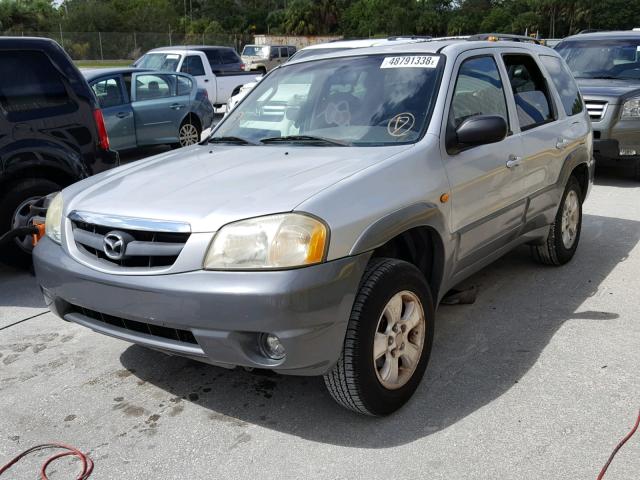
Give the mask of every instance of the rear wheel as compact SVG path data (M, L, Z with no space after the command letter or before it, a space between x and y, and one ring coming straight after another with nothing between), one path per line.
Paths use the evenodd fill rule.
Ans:
M59 185L46 179L34 178L19 181L9 186L5 194L0 197L0 236L12 229L29 225L33 216L30 211L30 206L42 197L60 189ZM30 235L17 238L0 252L0 259L6 263L18 266L27 266L31 260L32 241Z
M434 324L434 307L429 288L422 273L412 264L394 259L374 259L370 263L365 273L352 310L341 355L333 369L324 376L325 383L330 393L337 403L356 412L369 415L384 415L392 413L406 403L416 390L427 366L433 340Z
M191 115L184 120L179 129L179 146L183 147L195 144L200 141L200 136L201 130L200 126L193 116Z
M638 160L635 165L634 172L634 176L635 180L640 181L640 160Z
M572 175L568 181L559 206L554 223L551 225L548 236L544 244L531 246L532 256L537 262L549 265L561 265L567 263L573 258L578 245L581 231L582 215L582 194L580 186L576 178Z

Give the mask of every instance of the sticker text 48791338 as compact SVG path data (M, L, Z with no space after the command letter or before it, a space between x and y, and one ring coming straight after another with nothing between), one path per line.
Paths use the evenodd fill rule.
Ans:
M419 56L408 56L386 57L384 59L380 66L381 69L388 68L436 68L439 60L438 56L421 55Z

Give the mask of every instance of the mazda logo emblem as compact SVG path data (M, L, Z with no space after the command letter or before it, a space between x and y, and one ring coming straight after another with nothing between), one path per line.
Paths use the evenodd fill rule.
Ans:
M105 254L109 259L114 260L121 260L125 256L127 241L124 234L120 232L114 231L108 233L104 236L103 245L103 250Z

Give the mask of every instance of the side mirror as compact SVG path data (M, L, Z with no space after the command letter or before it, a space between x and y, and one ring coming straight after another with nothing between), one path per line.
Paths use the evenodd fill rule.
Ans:
M505 120L502 116L484 115L477 115L465 119L458 127L455 132L455 147L462 149L469 147L498 142L502 140L506 137L508 128Z

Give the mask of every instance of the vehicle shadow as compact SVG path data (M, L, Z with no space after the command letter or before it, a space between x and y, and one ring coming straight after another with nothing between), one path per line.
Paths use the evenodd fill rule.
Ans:
M618 317L618 313L593 311L583 305L591 296L615 294L599 288L601 283L620 262L624 262L640 238L640 222L585 214L581 244L574 261L561 268L538 266L529 259L526 248L516 250L464 283L478 286L479 296L474 305L439 308L434 348L426 376L412 400L401 410L388 418L370 418L356 415L337 406L325 391L320 378L306 378L250 373L239 369L229 371L134 346L127 348L120 357L122 365L142 380L210 410L212 418L235 419L318 442L368 448L382 448L405 444L448 427L503 395L529 371L556 332L566 321L595 322L609 321Z

